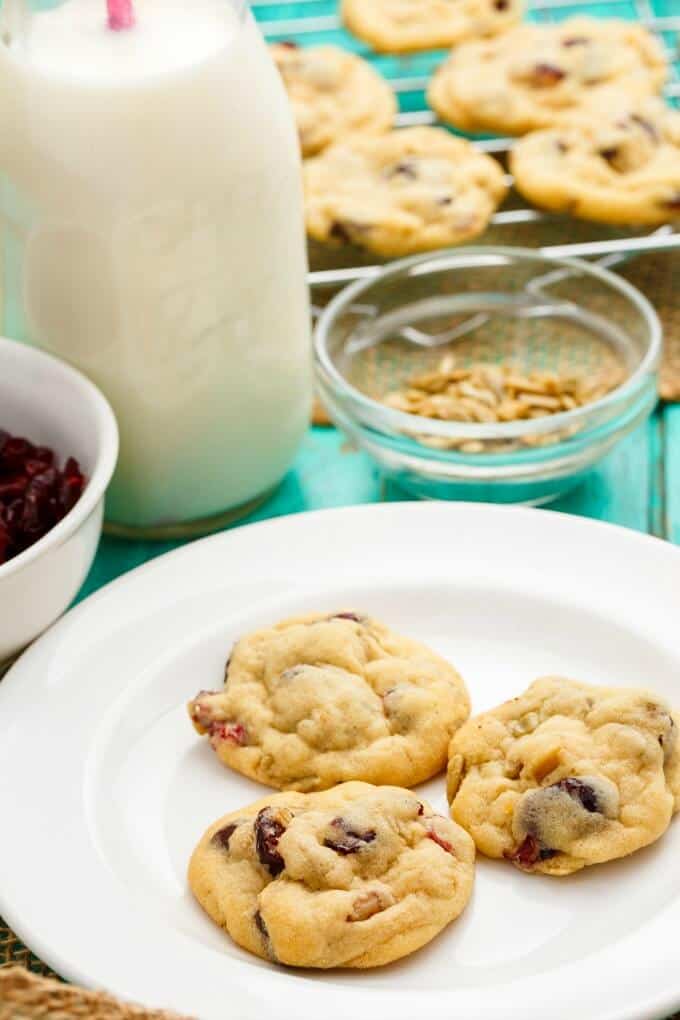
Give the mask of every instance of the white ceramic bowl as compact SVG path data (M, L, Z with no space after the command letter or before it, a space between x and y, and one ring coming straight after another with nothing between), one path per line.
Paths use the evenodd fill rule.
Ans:
M82 496L70 512L45 536L22 553L0 566L0 668L50 625L65 611L86 577L95 555L102 528L104 495L115 467L118 451L118 430L112 410L98 389L81 374L52 356L14 341L0 338L0 427L14 434L24 435L33 442L52 447L62 464L66 457L75 456L88 480Z

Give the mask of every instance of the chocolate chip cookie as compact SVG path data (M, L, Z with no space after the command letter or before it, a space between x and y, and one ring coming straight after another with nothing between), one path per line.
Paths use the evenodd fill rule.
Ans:
M428 49L449 47L465 39L493 35L503 31L520 20L524 6L523 0L343 0L341 10L344 23L351 32L371 45L375 51L390 53L405 53Z
M523 24L491 40L468 42L457 47L432 78L427 100L441 118L466 131L488 131L516 135L557 124L587 108L613 88L632 99L648 96L660 91L666 78L667 68L661 47L654 37L640 25L633 22L575 17L556 25Z
M553 676L535 681L523 695L469 721L454 735L449 752L448 789L452 817L471 834L479 850L491 858L505 858L523 870L561 876L585 867L628 855L662 836L680 805L680 761L679 720L660 697L646 690L599 687Z
M323 968L340 967L366 968L381 965L409 954L427 943L464 910L472 891L475 847L467 833L450 819L434 814L430 806L405 789L351 782L317 794L279 793L221 818L208 829L193 854L189 868L189 884L201 907L242 947L260 957L291 966Z
M329 148L318 158L306 161L304 168L305 202L307 231L311 238L329 245L353 244L383 257L400 256L461 243L481 233L507 191L501 167L495 160L474 148L469 142L438 128L418 127L394 131L376 138L357 137Z
M516 186L531 202L548 209L606 223L656 225L680 216L680 114L655 97L629 103L624 96L618 96L566 126L532 133L519 141L511 153L511 164Z
M189 714L198 732L207 735L221 762L269 786L306 791L319 790L350 779L412 787L445 768L449 739L469 715L469 699L463 682L453 666L421 644L395 634L378 621L355 612L339 612L335 615L315 614L290 620L242 638L235 646L227 664L224 691L201 693L189 704Z
M308 156L315 155L334 142L352 133L379 134L391 129L397 109L394 93L388 83L362 58L332 45L301 48L294 43L272 43L270 49L285 84L294 112L303 155Z

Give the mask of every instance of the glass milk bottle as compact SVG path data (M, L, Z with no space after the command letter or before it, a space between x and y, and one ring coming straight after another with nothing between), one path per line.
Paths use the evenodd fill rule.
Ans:
M4 333L46 349L78 366L103 389L115 409L121 432L121 459L108 499L107 514L115 529L159 534L204 529L245 513L278 482L290 464L307 424L310 400L309 314L298 146L287 96L244 0L3 0L0 33L0 197Z

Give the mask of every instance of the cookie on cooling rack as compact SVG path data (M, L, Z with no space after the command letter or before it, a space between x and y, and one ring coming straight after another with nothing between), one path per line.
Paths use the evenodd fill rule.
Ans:
M189 885L204 910L241 946L260 957L289 966L366 968L381 965L409 954L427 943L464 910L473 886L475 846L466 832L449 819L435 814L430 806L405 789L351 782L317 794L286 793L273 795L219 820L208 829L194 853L189 868Z
M437 128L418 127L394 131L376 138L355 138L331 147L315 159L306 161L304 168L305 202L307 233L314 239L329 245L352 244L384 257L393 257L450 246L469 240L482 232L508 190L500 164L465 141Z
M470 833L480 851L491 858L506 858L523 870L561 876L588 866L626 856L658 839L666 830L674 813L680 809L680 745L678 723L665 701L647 690L599 687L557 677L536 680L523 695L470 720L454 735L449 752L448 791L453 818Z
M491 40L462 43L437 71L428 88L428 102L442 119L467 131L487 131L516 135L557 124L587 108L613 88L632 99L648 96L660 91L666 78L667 69L661 46L653 36L639 24L612 19L600 20L575 16L557 25L523 24Z
M341 10L344 23L351 32L371 45L375 51L390 53L405 53L427 49L448 47L465 39L494 35L517 23L522 15L525 0L343 0Z
M289 620L242 638L235 646L228 661L223 692L202 692L189 705L190 716L199 733L208 735L212 746L223 763L268 786L306 791L323 789L350 779L404 786L416 785L445 768L450 737L469 715L469 700L463 681L453 667L425 646L394 633L376 620L351 611L333 615L315 614Z
M294 43L272 43L270 49L282 77L293 108L302 150L304 156L315 155L331 144L348 135L355 133L375 135L388 131L392 126L397 109L394 93L388 83L363 59L337 47L329 45L300 48Z
M516 144L511 154L511 167L517 189L535 204L550 210L611 224L658 225L680 216L680 112L671 109L656 97L629 103L624 96L617 95L605 106L600 105L580 117L578 122L529 134Z

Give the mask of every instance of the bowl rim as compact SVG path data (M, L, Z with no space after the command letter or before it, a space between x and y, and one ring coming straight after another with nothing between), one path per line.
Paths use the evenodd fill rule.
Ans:
M111 406L98 387L80 371L58 357L23 342L0 336L0 364L5 356L19 361L24 360L29 363L35 359L49 365L56 378L68 378L84 401L94 412L96 433L99 447L93 471L80 498L67 514L54 527L35 543L0 566L0 583L6 578L18 572L49 551L61 545L73 535L94 511L106 491L117 462L119 447L119 432L117 422Z
M573 425L592 413L601 411L633 394L657 368L661 355L663 330L658 316L650 301L635 287L626 280L602 266L581 259L545 255L538 249L521 247L486 245L466 245L417 255L391 262L374 275L354 281L335 295L323 309L314 328L313 345L318 364L328 379L335 393L345 397L371 416L371 426L377 429L376 417L387 430L402 434L413 434L414 429L432 436L455 439L509 440L528 435L539 435ZM510 257L522 261L541 261L549 269L570 268L594 277L623 294L641 313L649 332L649 346L637 368L624 382L599 399L575 409L540 418L500 423L475 423L440 420L397 410L369 397L350 383L336 368L329 354L327 343L330 327L336 318L348 305L374 285L427 262L473 259L486 256Z

